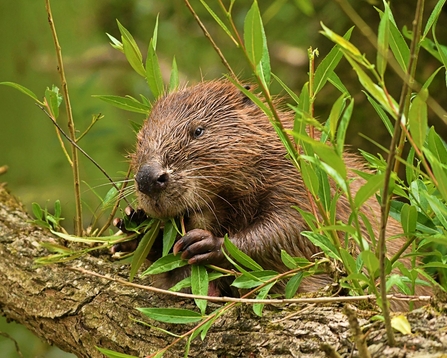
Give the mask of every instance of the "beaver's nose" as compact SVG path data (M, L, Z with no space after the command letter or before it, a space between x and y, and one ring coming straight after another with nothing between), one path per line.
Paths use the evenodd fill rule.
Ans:
M151 164L145 164L140 167L135 177L135 179L139 191L149 196L157 194L166 189L169 182L169 174L163 169L161 165L157 163Z

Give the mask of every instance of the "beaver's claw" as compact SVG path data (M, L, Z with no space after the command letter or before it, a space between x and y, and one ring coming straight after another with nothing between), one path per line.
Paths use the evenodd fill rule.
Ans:
M174 255L181 251L181 258L188 260L188 264L206 264L221 265L226 262L226 259L222 252L223 237L215 237L210 231L199 229L193 229L185 234L182 238L178 240L174 246L173 251Z

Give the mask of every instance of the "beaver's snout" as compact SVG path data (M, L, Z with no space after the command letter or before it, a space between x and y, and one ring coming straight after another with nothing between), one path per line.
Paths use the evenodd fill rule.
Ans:
M165 190L168 185L169 181L169 174L162 168L160 164L156 163L150 164L145 164L140 167L135 177L135 180L137 184L138 190L144 194L151 196L158 194L162 191Z

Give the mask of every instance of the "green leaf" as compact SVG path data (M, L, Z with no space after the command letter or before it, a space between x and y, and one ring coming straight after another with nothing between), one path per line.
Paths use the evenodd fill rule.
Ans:
M328 256L335 259L340 261L341 259L338 250L335 246L326 236L317 233L306 231L304 231L300 233L306 237L316 246L322 249L323 252Z
M244 38L245 48L247 52L248 57L253 65L256 66L259 64L263 56L264 51L263 34L263 29L262 22L258 6L257 1L255 0L252 5L245 18L244 25Z
M150 228L145 234L141 240L138 246L133 255L131 266L130 275L129 280L132 281L138 270L146 259L158 235L160 227L161 221L156 219L154 219Z
M243 289L246 289L256 287L274 278L278 275L278 272L271 270L261 270L259 271L253 271L245 273L239 276L233 281L232 286Z
M153 34L152 39L151 39L154 50L155 52L157 45L158 33L159 15L158 13L156 17L156 22L155 22Z
M173 59L169 85L168 92L171 93L178 89L179 85L179 76L178 69L175 57Z
M137 44L133 37L127 29L123 27L117 19L117 22L121 35L124 53L128 61L131 66L137 73L143 77L147 76L143 65L142 60L142 56Z
M163 232L163 247L162 256L164 256L168 255L174 243L177 236L177 230L176 225L174 219L165 222Z
M282 249L281 250L281 259L284 264L288 269L292 270L298 267L293 257L288 254L287 252Z
M102 348L95 346L96 349L103 354L109 358L139 358L136 356L134 356L117 352L103 348Z
M432 27L432 26L436 24L438 18L446 1L447 0L438 0L428 19L421 39L425 38Z
M262 268L259 264L246 254L240 250L229 240L227 236L224 239L224 245L229 254L238 262L242 265L249 269L254 270L262 270Z
M306 187L310 192L315 198L318 194L319 186L319 181L317 176L316 171L313 165L303 160L300 160L300 169L302 178Z
M363 64L369 66L369 63L366 62L361 53L356 47L345 38L338 35L328 28L321 22L322 23L320 23L323 29L321 33L337 44L358 61Z
M357 192L355 196L354 203L355 201L355 206L359 208L363 203L376 193L383 187L384 183L385 173L379 173L370 177L365 184L361 186L361 187Z
M56 120L57 117L58 119L59 113L59 107L62 102L62 96L59 92L59 88L53 85L51 89L47 88L45 92L45 97L47 101L49 108L50 112Z
M367 74L363 70L358 63L353 60L350 56L346 56L347 59L357 73L359 80L362 85L372 96L383 108L395 118L397 117L398 106L396 102L390 97L391 103L382 88L375 84Z
M342 248L340 248L340 254L343 262L346 268L349 273L354 273L358 272L357 264L353 257L346 249Z
M343 54L340 50L340 45L335 45L328 54L323 59L316 69L314 77L314 97L323 88L329 78L334 72L333 72L336 67L343 56ZM345 40L349 40L353 30L352 26L345 34L343 37Z
M328 80L336 89L337 89L343 94L349 94L349 92L342 82L338 76L335 72L333 72L329 75Z
M155 99L158 99L164 92L164 85L162 76L157 55L155 51L154 46L151 39L148 49L147 57L146 62L146 79L150 89Z
M93 95L93 96L113 105L116 107L129 111L143 114L147 116L149 113L151 108L145 104L141 103L134 99L128 97L124 97L111 95Z
M175 308L136 308L146 316L154 320L167 323L176 324L185 324L198 322L203 319L203 316L197 312L185 309Z
M310 0L295 0L295 3L296 5L300 10L301 11L308 16L313 16L315 12L312 1Z
M331 137L332 139L336 137L335 136L338 124L338 121L345 106L345 102L346 96L345 94L342 94L336 101L332 107L328 119Z
M32 205L32 210L35 217L36 218L40 220L43 220L43 211L39 204L35 202L33 202Z
M285 299L289 299L294 297L301 283L304 276L303 272L299 272L289 280L286 285L285 292Z
M256 297L258 299L265 299L268 294L270 290L276 283L276 281L272 282L260 289ZM257 303L253 304L253 310L256 315L260 317L262 317L262 311L264 307L265 304L261 303Z
M168 254L154 262L151 266L142 273L141 276L158 274L161 273L170 271L176 268L182 267L188 265L188 261L181 259L180 255L176 256L172 254Z
M417 213L416 207L410 205L406 203L405 202L401 210L401 223L403 230L406 235L414 233L416 229L417 219L418 214Z
M351 118L354 105L354 99L351 99L348 106L347 107L344 111L339 124L337 132L336 143L336 147L337 151L340 156L344 153L344 147L346 134L349 123Z
M124 53L123 46L122 42L117 39L113 36L107 33L106 34L109 38L111 41L110 45L115 49L116 49Z
M25 87L16 83L12 82L0 82L1 85L4 85L12 87L16 89L25 94L41 105L43 105L43 102L39 101L37 97L32 91Z
M390 9L388 4L384 0L385 11L383 16L381 17L378 30L378 37L377 66L377 70L381 78L383 78L386 69L388 52L389 45L390 27L390 22L389 17Z
M195 295L207 296L209 284L208 273L204 265L191 265L191 285L192 293ZM207 304L207 300L203 299L195 299L194 300L201 312L203 316L206 310Z
M200 0L201 3L206 9L216 22L227 35L232 39L235 44L237 44L236 40L233 37L230 30L228 28L224 23L217 15L209 6L206 2L205 0Z
M383 109L369 93L365 92L366 95L368 100L371 104L376 112L379 116L385 126L385 127L390 135L393 136L394 128L386 113Z
M410 56L410 50L404 38L394 22L392 20L389 24L389 29L390 33L389 40L389 44L392 52L396 60L403 71L407 72L408 65Z
M56 218L60 218L61 216L61 205L60 200L56 200L54 206L54 215Z
M299 98L294 91L283 82L279 77L272 73L272 77L276 80L287 93L296 103L297 105L299 102Z
M364 250L359 255L363 261L366 268L367 268L371 275L374 275L379 268L379 261L375 254L369 250Z
M410 128L410 132L416 146L421 151L425 140L428 126L427 113L427 106L426 101L428 96L428 92L426 89L422 89L413 100L410 106L408 117Z

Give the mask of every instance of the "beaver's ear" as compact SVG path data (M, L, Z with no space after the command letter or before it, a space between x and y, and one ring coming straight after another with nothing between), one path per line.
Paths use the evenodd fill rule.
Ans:
M250 105L248 106L254 105L254 104L250 98L245 95L245 94L241 92L242 97L243 105ZM248 85L244 85L244 88L249 91L250 90L252 86Z

